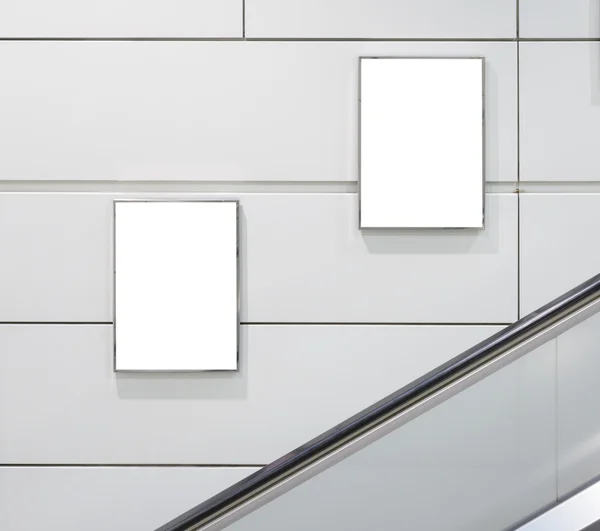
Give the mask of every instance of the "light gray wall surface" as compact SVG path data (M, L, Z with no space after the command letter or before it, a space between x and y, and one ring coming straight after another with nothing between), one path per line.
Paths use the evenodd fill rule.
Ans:
M521 232L521 257L520 264L521 290L520 301L522 315L527 314L592 276L600 272L600 248L597 244L596 232L600 222L600 193L533 193L524 195L520 198L521 206L520 228Z
M165 37L196 38L203 37L226 38L243 37L243 0L178 0L174 2L166 0L6 0L0 4L0 38L12 37L17 38L74 38L106 38L141 37L150 38Z
M110 325L0 325L0 392L3 429L0 433L0 453L3 463L131 464L263 464L274 460L406 384L499 330L496 326L364 326L280 325L243 326L241 333L241 372L173 375L112 373L113 335Z
M187 194L188 199L226 198L240 200L241 321L246 322L278 322L509 323L517 317L517 197L513 194L488 194L486 204L486 230L429 230L425 236L417 231L388 233L384 231L360 232L358 228L358 205L356 193L256 194ZM113 199L166 196L162 194L0 194L0 242L7 258L0 263L0 287L9 304L0 305L0 322L113 322L112 294L113 280L112 245ZM185 197L180 194L168 196L174 199Z
M520 44L520 124L521 146L520 151L521 179L527 181L598 181L600 173L600 164L597 139L600 134L600 42L524 42ZM560 78L556 77L557 71L561 72Z
M153 530L196 504L198 499L207 498L254 472L255 468L163 467L37 467L26 468L0 467L0 529L28 529L105 531L110 530L145 531Z
M596 0L519 0L520 24L520 36L527 38L600 38L600 2Z
M269 0L129 1L10 0L0 5L0 93L0 530L11 531L149 530L415 378L600 271L596 224L600 222L600 114L600 4L597 0L373 0ZM112 199L139 198L237 198L241 205L241 369L239 373L191 375L115 375L112 371ZM485 121L486 227L484 231L359 231L357 218L358 130L358 56L478 56L486 58ZM546 403L547 386L527 387L540 373L530 366L474 401L450 430L405 441L428 465L403 474L402 492L418 486L427 497L431 530L480 524L476 511L463 523L449 518L442 505L460 494L457 481L495 515L498 526L572 488L599 462L593 441L595 408L575 417L579 402L566 393L559 402ZM559 360L552 368L561 387L593 402L597 326L587 326L553 343ZM484 445L474 469L460 446L465 434ZM554 486L546 476L549 453L558 460L560 484ZM475 479L482 485L507 486L494 507ZM552 421L557 416L573 429L555 439ZM420 506L418 497L405 507L409 527ZM444 468L436 459L453 448L457 461ZM374 471L365 466L355 479L368 487ZM541 434L549 430L549 440L538 440L530 428L537 418ZM383 451L381 468L401 466ZM538 486L520 494L508 490L511 484ZM372 528L386 529L387 521L372 520ZM579 382L580 368L590 372Z
M488 0L484 2L477 0L378 0L306 0L301 2L294 0L246 0L246 36L251 37L292 38L431 38L505 38L516 37L516 3L504 0Z
M0 246L2 253L0 264L0 322L112 322L112 256L113 234L111 222L112 214L112 202L101 195L0 194Z
M0 180L73 180L356 181L358 162L358 57L362 55L394 55L485 56L487 61L486 176L491 181L515 181L517 168L516 71L516 43L503 42L355 42L127 41L0 41L0 62L4 77L0 107L4 126L0 131L0 143L11 146L0 160Z

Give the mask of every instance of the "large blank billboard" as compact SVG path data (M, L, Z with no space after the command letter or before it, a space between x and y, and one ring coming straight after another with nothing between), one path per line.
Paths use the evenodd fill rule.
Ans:
M482 228L484 205L484 153L483 110L484 60L480 58L360 58L360 168L359 183L360 203L360 228Z
M197 371L236 370L238 361L238 242L237 201L114 201L115 243L115 371Z

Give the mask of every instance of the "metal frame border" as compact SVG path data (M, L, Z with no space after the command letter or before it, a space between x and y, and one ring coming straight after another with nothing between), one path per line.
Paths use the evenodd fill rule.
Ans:
M486 122L485 118L486 102L485 94L486 76L485 66L486 60L484 56L359 56L358 61L358 178L358 229L368 231L374 230L395 231L400 231L421 230L425 231L446 230L485 230L486 192ZM463 60L465 59L480 60L482 65L482 197L482 227L362 227L361 200L361 174L362 170L361 165L361 141L362 135L361 120L362 112L361 108L362 96L362 61L366 59L458 59Z
M113 373L120 374L192 374L215 373L240 373L241 314L241 278L240 255L240 199L153 199L149 198L137 199L113 199L112 203L112 257L113 267L112 292L113 320L112 324L113 334ZM201 369L179 370L128 370L118 369L116 364L117 348L116 329L117 325L116 302L116 209L117 203L236 203L236 313L237 317L236 330L236 369Z

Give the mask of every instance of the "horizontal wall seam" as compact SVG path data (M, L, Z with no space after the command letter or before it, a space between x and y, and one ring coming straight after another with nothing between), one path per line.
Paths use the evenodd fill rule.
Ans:
M175 181L103 181L0 181L0 192L26 192L41 193L66 192L133 193L253 193L358 193L357 181L342 181L338 182L322 181L287 182L283 181L273 182L253 182L215 181L211 182L201 181L191 181L187 182Z
M95 321L34 321L0 321L0 325L102 325L104 326L109 325L113 325L113 322Z
M261 322L240 322L240 326L507 326L512 323L482 323L460 322ZM114 322L83 322L61 321L0 321L0 326L17 325L29 325L33 326L44 325L89 325L112 326Z
M188 194L206 195L283 194L358 194L357 181L337 182L288 182L241 183L225 182L191 182L187 183L162 181L150 182L88 182L84 181L76 182L52 181L33 182L27 181L0 181L0 194L70 194L127 195L131 196L142 195L167 195L174 196ZM583 182L579 181L521 181L519 185L514 181L486 183L486 194L540 193L600 193L600 181Z
M28 42L34 41L45 42L51 41L60 42L244 42L244 37L0 37L0 41L13 42L17 42L21 41Z
M492 323L448 322L241 322L241 326L507 326L512 323Z
M49 41L64 42L324 42L412 42L488 42L495 43L538 42L595 42L600 41L600 37L554 37L502 38L410 38L376 37L369 38L359 37L355 38L305 37L0 37L0 41L13 42L23 41L28 42L34 41L45 42Z

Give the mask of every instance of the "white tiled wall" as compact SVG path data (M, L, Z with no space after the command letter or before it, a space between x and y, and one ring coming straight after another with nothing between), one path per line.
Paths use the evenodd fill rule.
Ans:
M243 0L51 0L5 0L0 5L0 38L129 38L136 37L153 38L166 37L189 38L241 38L243 33Z
M112 240L112 202L101 195L0 194L0 248L2 252L0 263L0 322L112 322Z
M19 464L53 463L74 464L97 463L120 464L262 464L270 462L401 387L501 329L488 326L395 326L341 325L243 326L241 333L241 372L173 375L112 373L112 327L108 325L0 325L0 398L3 428L0 437L3 463ZM285 407L274 406L284 400Z
M596 233L600 224L600 194L594 193L548 194L526 194L521 197L521 294L520 299L522 315L529 313L594 275L600 273L600 249L596 243Z
M600 3L583 0L372 0L256 0L140 1L8 0L0 6L0 529L10 531L44 527L50 531L151 529L413 379L599 271L595 223L600 221L600 42ZM174 375L115 375L112 371L112 199L146 197L239 198L241 206L241 371L234 374ZM483 56L486 62L485 107L486 225L485 231L361 231L357 230L358 58L362 56ZM517 418L538 419L552 409L522 402L523 382L533 377L526 370L481 402L490 415L513 410ZM546 474L545 459L531 451L532 439L498 415L497 424L513 455ZM544 492L531 489L519 496L523 509L541 504L555 492L541 476ZM466 529L434 514L422 529ZM595 330L591 326L572 344L587 345ZM452 478L431 472L442 493ZM34 519L23 524L23 515L33 503L39 508ZM575 471L560 486L565 491L581 474ZM561 448L572 448L577 441L566 438ZM562 376L576 389L570 372Z
M520 149L521 179L527 181L600 181L600 163L598 138L600 134L600 41L584 42L524 42L520 44L520 133L521 145Z
M35 529L56 530L61 529L95 531L117 530L148 531L156 528L197 504L198 499L207 498L254 472L256 468L160 467L42 467L14 468L0 467L0 496L1 502L0 529L20 530Z
M519 0L520 14L520 36L526 38L600 38L600 3L596 0Z
M272 194L221 194L217 197L241 200L241 321L255 323L291 322L418 323L509 323L517 318L517 200L515 194L488 194L486 200L487 230L464 230L390 233L358 231L356 194L316 193ZM0 306L0 322L113 322L112 296L112 202L115 197L141 197L109 194L0 194L0 244L7 258L0 262L0 292L6 302ZM195 198L215 197L207 194L188 194Z
M246 0L246 36L251 37L292 38L371 38L375 39L396 38L510 38L516 35L516 2L504 0L438 0L371 0L367 2L360 0Z
M0 144L9 147L0 159L0 180L45 180L356 181L358 162L358 57L362 55L409 55L486 56L486 177L492 181L515 181L517 169L516 70L516 47L515 43L459 42L311 42L133 41L0 41L0 64L3 71Z

